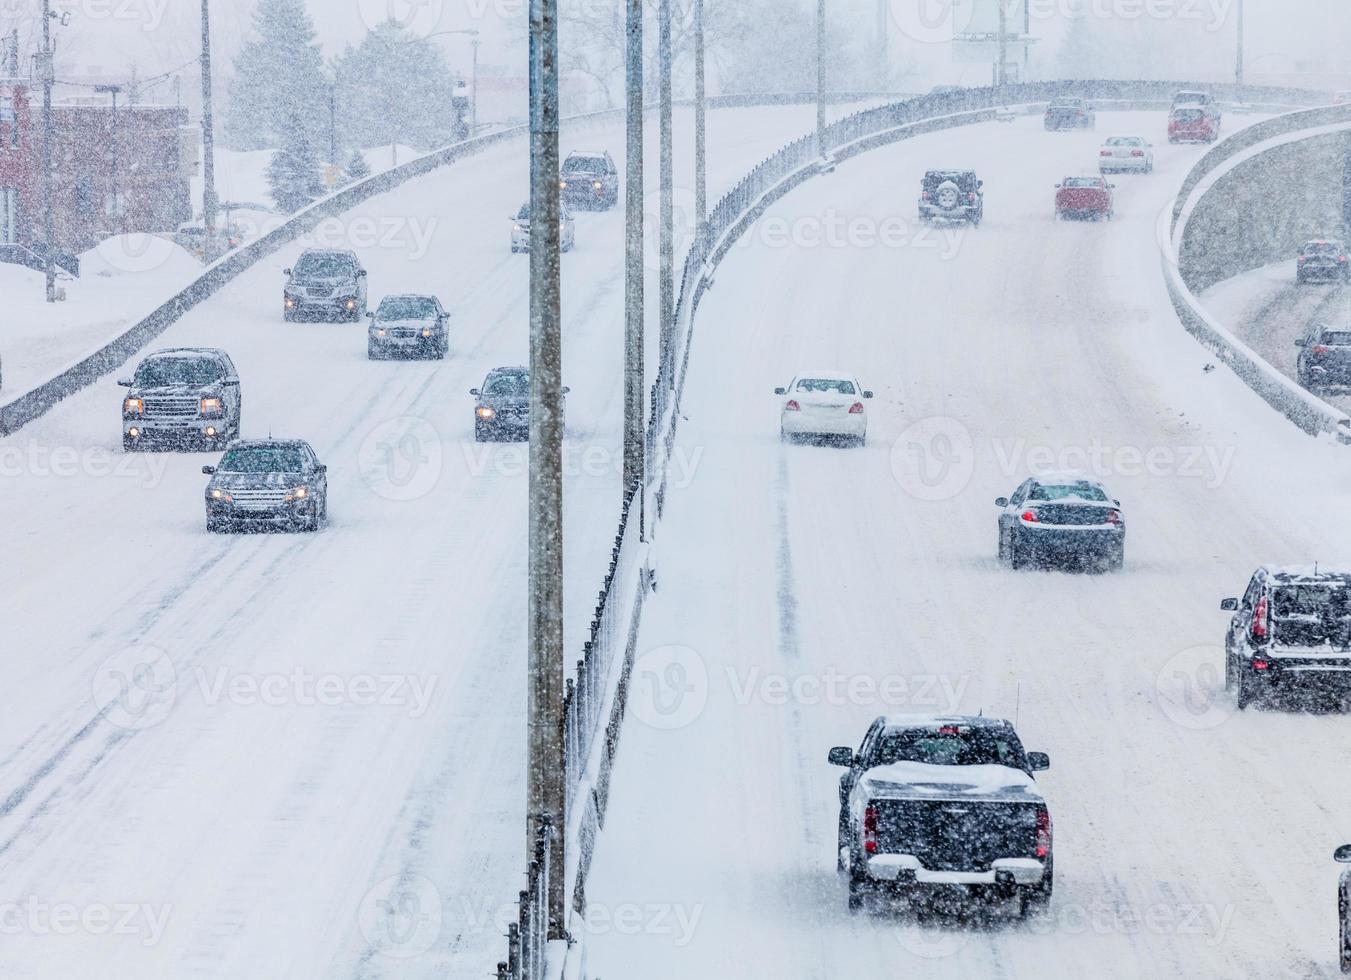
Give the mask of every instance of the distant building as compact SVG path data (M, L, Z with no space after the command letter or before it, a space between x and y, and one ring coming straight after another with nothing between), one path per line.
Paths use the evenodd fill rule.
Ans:
M188 110L175 106L141 105L81 104L60 103L53 106L53 220L55 245L67 251L80 252L115 234L171 232L192 216L190 181L196 166L196 133L188 128ZM30 244L43 241L42 157L43 153L41 103L27 83L0 83L0 243Z

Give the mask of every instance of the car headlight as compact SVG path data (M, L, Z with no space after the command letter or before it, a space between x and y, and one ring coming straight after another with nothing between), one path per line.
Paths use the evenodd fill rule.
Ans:
M375 336L383 338L386 334L386 330L383 328L376 328L374 331Z
M305 486L299 486L290 491L285 498L285 502L292 502L306 499L308 496L308 488Z
M603 187L603 183L600 181L596 181L592 184L595 190L601 190Z
M490 407L482 406L476 409L477 416L482 419L492 419L495 415L495 410Z
M433 332L431 328L423 328L422 333L422 338L430 338Z
M214 489L210 491L211 500L229 503L233 501L232 496L226 491L219 489Z
M356 302L355 298L348 298L345 302L345 306L348 311L356 309Z
M567 180L560 180L560 189L566 189L568 185Z
M513 229L517 233L524 231L524 228L519 224L514 224Z
M284 302L287 309L294 309L296 305L296 298L290 295L287 295Z
M129 397L124 400L123 411L124 415L142 415L144 412L144 403L142 398Z
M218 416L222 414L224 410L222 398L216 397L205 397L201 399L200 408L201 415L205 417Z

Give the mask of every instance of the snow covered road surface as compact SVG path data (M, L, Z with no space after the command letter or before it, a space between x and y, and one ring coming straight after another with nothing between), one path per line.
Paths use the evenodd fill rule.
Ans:
M439 171L370 202L338 223L332 245L352 244L368 267L372 305L385 293L435 290L453 312L450 359L443 363L367 362L363 325L282 323L282 274L305 242L273 256L170 329L156 344L225 346L241 370L245 435L308 438L330 468L330 526L317 535L206 536L199 454L122 455L118 411L123 391L108 379L78 394L0 445L0 507L7 560L0 574L7 708L0 720L0 910L4 910L3 977L482 977L498 959L524 865L525 445L476 446L468 392L491 367L527 361L527 257L509 254L509 219L528 195L522 142ZM578 249L564 260L565 378L568 384L567 649L577 651L609 553L620 504L623 211L579 215ZM710 188L718 192L813 123L812 107L720 111L710 115ZM607 146L622 162L622 127L564 135L564 146ZM689 171L690 114L677 114L681 181ZM53 930L72 909L86 924Z
M1351 839L1351 784L1340 777L1351 742L1345 715L1236 711L1223 686L1221 598L1238 594L1259 562L1351 561L1351 531L1341 519L1351 455L1305 436L1226 371L1203 372L1211 357L1179 326L1159 274L1155 228L1187 168L1206 148L1166 146L1160 114L1099 113L1097 133L1045 134L1036 118L924 136L856 159L781 200L727 259L698 316L678 448L701 461L690 487L670 494L660 542L659 592L645 609L628 722L588 895L590 971L598 980L734 977L740 980L882 976L1330 977L1336 970L1335 846ZM957 710L1015 717L1027 749L1049 751L1053 767L1037 779L1055 818L1056 890L1049 916L1037 922L850 917L835 866L838 771L825 763L831 745L855 745L878 713ZM1093 470L1123 502L1128 528L1125 571L1104 576L1010 571L996 562L995 502L1032 472L1066 467ZM865 450L780 444L774 390L802 367L852 370L874 391ZM1116 219L1109 223L1053 222L1053 184L1092 168L1103 135L1141 133L1156 142L1157 174L1117 177ZM925 168L974 165L986 183L985 222L979 230L914 239L914 195ZM894 216L910 227L888 245L874 232Z

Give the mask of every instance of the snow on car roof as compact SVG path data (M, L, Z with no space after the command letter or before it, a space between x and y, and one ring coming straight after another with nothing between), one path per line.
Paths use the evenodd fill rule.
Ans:
M1264 566L1270 577L1279 583L1286 584L1305 582L1309 583L1324 582L1351 582L1351 568L1337 566L1293 565L1291 566Z
M961 715L947 715L908 713L882 715L884 726L888 728L933 728L949 725L976 727L1011 727L1007 720L996 717Z
M1100 488L1104 486L1099 479L1082 471L1066 470L1059 471L1048 471L1040 473L1034 475L1034 481L1040 485L1053 486L1073 485L1079 483L1086 483Z
M854 381L855 377L850 373L837 370L806 370L797 372L796 378L829 381Z
M203 356L220 357L224 352L215 348L173 348L154 352L146 356L145 360L158 359L190 359L199 358Z

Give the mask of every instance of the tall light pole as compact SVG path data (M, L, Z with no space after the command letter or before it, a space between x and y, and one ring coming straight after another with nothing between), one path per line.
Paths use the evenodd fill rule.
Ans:
M530 119L531 141L530 374L528 658L529 663L527 861L531 860L547 819L556 830L549 842L550 866L548 904L549 937L556 940L564 935L566 802L563 715L564 680L563 653L562 415L561 370L560 183L557 0L530 0Z
M826 11L825 0L817 0L817 50L816 57L817 79L817 121L816 119L818 152L824 158L826 151L825 141L826 113L825 99L826 77L825 57L826 47Z
M202 132L203 140L203 217L205 229L204 262L209 265L216 259L216 228L218 201L215 183L214 148L214 119L209 8L209 0L202 0L201 9Z
M624 498L643 485L645 478L644 392L644 332L645 274L643 225L644 217L644 141L643 0L626 0L626 93L627 97L625 335Z
M702 235L706 227L708 211L707 204L706 127L707 114L705 61L706 57L706 38L704 26L704 0L695 0L694 13L695 47L695 169L696 173L695 202L697 232Z
M39 60L39 72L43 87L43 123L44 127L43 166L44 170L43 183L44 228L46 251L45 262L46 302L56 303L54 223L54 196L52 166L52 146L53 136L52 113L52 93L54 82L54 57L51 41L50 23L54 16L50 8L50 0L43 0L43 45Z
M1237 0L1237 45L1236 68L1236 84L1240 86L1244 85L1244 45L1245 41L1244 34L1245 27L1244 22L1244 0Z
M112 166L109 180L111 187L113 217L115 221L117 234L122 232L120 191L118 177L120 158L120 144L117 111L117 99L122 90L121 85L112 84L108 85L95 85L94 92L101 94L111 94L112 100L111 144Z
M674 387L674 320L675 298L674 273L674 199L672 69L672 25L671 0L659 0L659 41L660 200L659 205L660 318L662 366L667 386Z
M1007 0L997 0L998 4L999 26L999 48L997 76L996 85L1002 89L1007 85L1007 54L1008 36L1007 13Z

